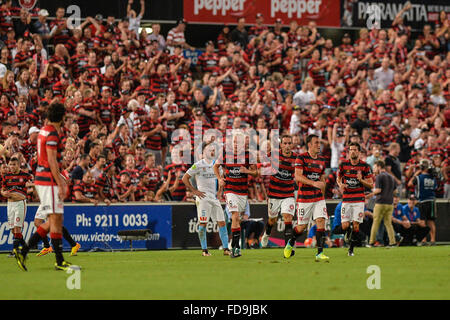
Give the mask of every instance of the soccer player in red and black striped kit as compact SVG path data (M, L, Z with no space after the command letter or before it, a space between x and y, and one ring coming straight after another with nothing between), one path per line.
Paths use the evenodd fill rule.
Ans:
M55 269L67 271L71 264L64 260L62 249L63 225L63 214L64 210L63 201L67 194L67 184L66 180L61 173L60 168L62 158L61 154L63 149L60 137L63 120L66 111L64 105L58 103L50 104L47 115L47 124L41 130L38 137L38 163L35 180L35 187L40 199L40 204L35 217L49 218L46 222L40 225L29 241L20 251L16 256L17 263L21 269L26 271L25 260L30 248L35 246L40 240L46 237L49 232L56 258Z
M10 230L12 229L14 238L13 243L13 251L14 255L18 255L19 247L25 245L22 233L23 224L26 216L26 211L27 203L26 205L27 192L26 188L30 185L32 178L30 174L25 172L20 169L20 163L18 158L12 157L9 163L9 172L3 176L1 186L1 195L8 199L7 209L8 221L8 226Z
M232 142L233 146L231 147L232 151L227 153L224 162L219 158L214 165L214 171L218 179L220 188L224 188L224 192L228 209L232 217L232 223L231 227L232 235L232 251L230 255L231 258L236 258L241 256L240 247L240 237L241 231L240 222L240 216L244 214L246 208L248 196L248 175L257 176L258 172L256 164L250 164L250 156L248 151L249 141L249 137L244 135L245 147L241 148L241 144L238 144L238 140L241 139L243 134L234 134ZM223 166L223 178L218 169Z
M276 223L279 212L282 214L285 226L285 245L292 236L292 221L295 211L295 203L294 192L295 184L294 180L295 172L295 165L296 157L292 151L292 137L289 135L283 135L281 139L281 152L278 156L277 163L272 163L272 168L276 169L276 173L270 176L270 179L268 189L268 217L269 217L264 234L261 240L261 243L263 247L267 246L270 234L273 226Z
M371 167L365 162L360 159L361 146L357 143L353 142L349 144L349 159L340 163L337 182L343 196L343 200L341 212L341 223L342 233L346 231L346 239L350 238L350 246L348 252L348 256L353 256L354 247L359 238L359 224L363 222L364 214L365 197L364 192L366 188L373 189L373 177ZM352 227L350 224L352 221Z
M289 258L294 254L293 250L297 237L301 235L311 220L314 220L317 226L316 236L317 242L318 252L315 258L316 261L329 261L329 257L323 253L323 245L326 219L328 219L327 209L324 197L325 191L325 177L324 172L326 163L320 153L320 140L317 135L311 134L306 138L307 152L299 155L296 161L295 168L295 179L298 183L297 208L297 226L293 229L293 233L284 250L284 257Z

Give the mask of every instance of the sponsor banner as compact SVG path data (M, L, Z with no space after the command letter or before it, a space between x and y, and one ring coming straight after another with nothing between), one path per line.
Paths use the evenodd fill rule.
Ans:
M174 248L200 248L199 238L197 233L199 223L197 217L197 213L195 204L188 204L184 205L175 205L172 210L173 216L173 236L172 243ZM221 245L218 224L209 220L207 227L207 242L209 248L219 248ZM260 220L261 218L266 223L268 218L267 211L267 203L259 203L257 204L250 204L250 219ZM275 227L272 230L271 237L274 241L270 242L272 246L281 246L281 241L284 247L284 224L281 217L279 217ZM305 236L303 234L299 239L300 243L304 240ZM333 211L336 204L333 205ZM228 228L228 232L230 232L230 228Z
M173 216L173 236L172 243L174 248L201 248L197 234L198 228L197 214L195 204L187 204L185 205L174 205L172 210ZM436 202L437 207L436 232L437 241L450 241L450 216L446 213L450 212L450 201L438 201ZM272 231L269 244L273 247L284 247L284 223L280 215L276 224ZM219 248L221 244L218 232L218 226L210 220L207 225L207 239L209 248ZM267 221L267 204L262 203L250 204L250 218L259 219L263 219L265 224ZM327 210L330 218L327 223L332 224L331 216L334 216L334 212L338 202L335 200L327 201ZM304 242L308 232L304 232L298 239L298 242ZM296 214L293 219L296 220Z
M184 49L183 51L183 55L185 59L191 59L191 67L196 66L198 62L198 58L204 53L204 50L200 50L198 49L192 50Z
M264 18L264 24L274 25L277 19L281 19L284 26L288 25L290 21L295 20L301 25L307 24L310 21L314 21L320 26L336 27L340 26L340 3L336 0L184 0L184 19L189 22L206 23L236 23L237 18L242 17L246 17L246 23L251 24L255 23L257 13L261 13Z
M175 248L200 248L200 244L197 231L198 233L199 222L197 216L196 204L184 204L182 205L174 205L172 208L172 219L173 223L172 234L172 246ZM209 220L206 226L207 238L207 243L209 248L217 248L221 246L221 243L219 235L219 228L216 222Z
M129 241L121 241L117 236L117 232L121 230L151 229L153 233L148 240L133 241L133 248L146 249L191 248L200 248L198 236L198 226L197 213L195 204L174 204L170 205L136 205L86 206L66 205L64 217L65 225L75 240L82 245L82 250L89 250L94 248L107 249L129 249ZM436 241L450 241L450 216L446 213L450 212L450 201L437 200ZM0 251L12 251L13 235L7 229L6 205L0 205ZM29 205L27 209L27 215L24 223L23 234L26 242L36 230L33 222L35 213L37 209L37 205ZM208 247L217 248L221 246L218 224L210 220L207 224L207 235ZM272 230L270 246L284 246L284 223L279 216L276 225ZM267 204L263 203L250 204L250 218L261 219L266 223L267 219ZM332 216L337 205L338 201L327 201L328 216ZM64 250L70 249L68 243L63 239ZM302 243L306 237L306 232L297 240ZM39 248L43 247L41 242Z
M407 1L401 0L368 0L364 1L348 0L341 0L341 27L351 27L370 28L374 26L378 23L383 28L389 28L397 15L407 3ZM427 1L411 0L411 8L405 11L403 16L405 25L409 26L415 30L421 30L424 24L430 23L433 24L439 20L439 14L442 10L446 12L448 17L450 17L450 3L446 0L431 0Z
M130 245L129 241L122 241L117 234L119 230L127 230L150 229L154 233L146 240L134 240L132 244L133 248L146 249L166 249L172 247L172 217L171 206L167 205L155 205L151 206L143 205L80 206L72 205L66 205L64 209L64 225L72 235L73 239L81 244L83 250L89 250L94 248L107 249L128 249ZM12 250L13 236L7 229L7 210L6 206L0 206L0 251L8 251ZM22 234L27 242L31 235L35 232L36 228L33 221L37 208L36 204L27 206L27 213ZM65 250L71 248L64 239L63 244ZM42 244L41 242L37 248L41 248Z

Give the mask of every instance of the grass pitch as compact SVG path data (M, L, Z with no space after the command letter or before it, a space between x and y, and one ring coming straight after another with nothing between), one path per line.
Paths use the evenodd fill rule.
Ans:
M0 260L0 299L150 299L154 300L211 299L226 300L231 299L256 300L273 299L277 300L294 299L450 299L450 246L430 247L368 248L356 248L354 257L348 257L346 249L341 248L325 249L325 253L330 257L330 263L314 262L315 249L297 248L295 257L284 259L282 249L242 250L243 257L234 260L224 256L221 251L211 249L212 257L201 257L201 250L180 250L97 253L81 252L75 257L66 256L67 260L82 267L80 279L81 289L68 290L66 283L71 274L53 270L54 254L38 257L31 253L27 261L28 272L19 271L14 259L2 254ZM380 266L381 289L367 289L366 281L372 274L367 273L367 268L372 265Z

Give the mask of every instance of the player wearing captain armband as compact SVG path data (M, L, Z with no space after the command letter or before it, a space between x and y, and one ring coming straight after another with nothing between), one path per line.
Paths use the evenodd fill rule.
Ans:
M218 182L213 168L216 158L216 152L215 148L218 147L214 142L203 146L203 159L197 162L191 166L184 175L182 179L186 187L195 195L195 199L199 224L199 229L198 233L203 256L210 256L207 246L206 230L206 226L210 218L214 221L218 223L220 237L224 251L224 255L230 255L230 251L228 248L228 234L225 221L224 213L220 202L217 197L218 189ZM190 180L192 177L195 181L197 188L193 186Z

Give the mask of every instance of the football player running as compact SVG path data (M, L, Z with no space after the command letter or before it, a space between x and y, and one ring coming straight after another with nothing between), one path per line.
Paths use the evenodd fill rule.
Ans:
M272 168L276 171L275 174L271 175L268 190L268 220L261 241L262 247L267 247L270 234L273 226L277 220L278 214L282 214L283 219L285 226L285 246L292 236L292 222L295 210L295 203L294 192L295 184L294 180L295 174L295 164L296 158L292 151L292 137L289 135L283 135L281 139L281 152L278 156L275 164L272 160Z

